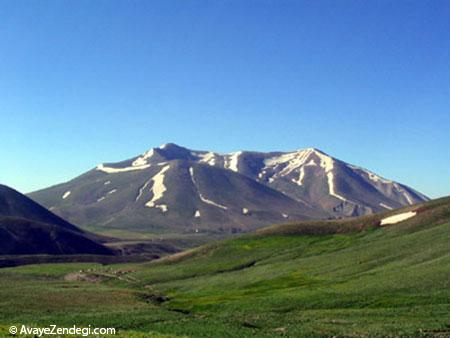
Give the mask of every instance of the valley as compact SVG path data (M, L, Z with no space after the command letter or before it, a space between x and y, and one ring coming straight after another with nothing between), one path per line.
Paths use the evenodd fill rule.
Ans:
M450 1L273 0L227 1L102 0L92 1L48 0L1 0L0 5L0 145L3 153L0 157L0 338L450 338L450 94Z
M191 150L172 144L166 144L129 160L114 164L102 164L73 180L25 196L9 187L0 185L0 322L0 335L7 335L7 327L11 324L116 327L120 337L371 337L402 336L415 337L444 336L450 333L450 297L448 279L450 272L450 198L431 200L412 189L331 157L314 148L288 153L238 152L224 155Z
M113 326L119 328L120 337L276 337L281 336L304 337L376 337L397 336L420 337L443 337L449 334L450 314L450 297L448 281L450 262L448 246L450 239L450 198L445 198L393 211L347 220L293 222L269 227L232 239L215 242L152 262L115 264L103 266L95 263L73 263L26 266L0 269L1 298L0 321L4 331L10 323L35 323L40 324ZM413 217L392 222L392 216L415 213ZM15 288L7 288L13 282Z

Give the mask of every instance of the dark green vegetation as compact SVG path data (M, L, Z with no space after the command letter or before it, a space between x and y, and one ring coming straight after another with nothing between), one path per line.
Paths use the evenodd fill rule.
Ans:
M153 332L167 335L197 337L330 337L334 336L363 337L444 337L450 333L450 197L382 215L368 216L354 220L289 224L267 228L254 234L211 244L150 263L109 265L87 264L58 264L0 269L0 324L6 330L9 324L25 324L92 325L118 328L120 337L135 336L140 333L147 337ZM398 224L380 227L380 220L387 215L394 215L409 210L419 211L416 216Z

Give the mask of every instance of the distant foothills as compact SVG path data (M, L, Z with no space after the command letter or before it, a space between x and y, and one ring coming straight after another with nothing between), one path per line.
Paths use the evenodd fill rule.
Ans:
M153 148L138 156L116 163L104 163L65 183L31 193L28 196L71 223L99 231L122 230L155 233L212 233L223 234L253 230L274 223L313 219L331 219L365 215L394 209L427 201L426 196L407 186L381 177L373 172L337 159L315 148L311 148L290 152L264 152L242 151L226 154L188 149L172 143Z

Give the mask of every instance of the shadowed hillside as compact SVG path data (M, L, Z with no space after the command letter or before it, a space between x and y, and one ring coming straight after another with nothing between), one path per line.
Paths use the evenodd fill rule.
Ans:
M8 187L0 185L0 255L19 255L42 254L60 255L75 254L86 254L111 255L113 251L96 242L100 237L85 232L44 208L27 197Z

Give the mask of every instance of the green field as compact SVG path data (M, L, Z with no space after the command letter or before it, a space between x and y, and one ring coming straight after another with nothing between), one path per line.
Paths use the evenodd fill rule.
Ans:
M151 263L104 265L85 263L34 265L0 269L0 334L7 336L7 329L11 324L78 326L116 327L120 337L148 337L161 335L184 337L334 337L450 337L450 198L430 202L419 208L417 216L401 223L384 227L378 227L381 216L376 215L349 221L338 221L292 224L272 227L250 235L211 244Z

